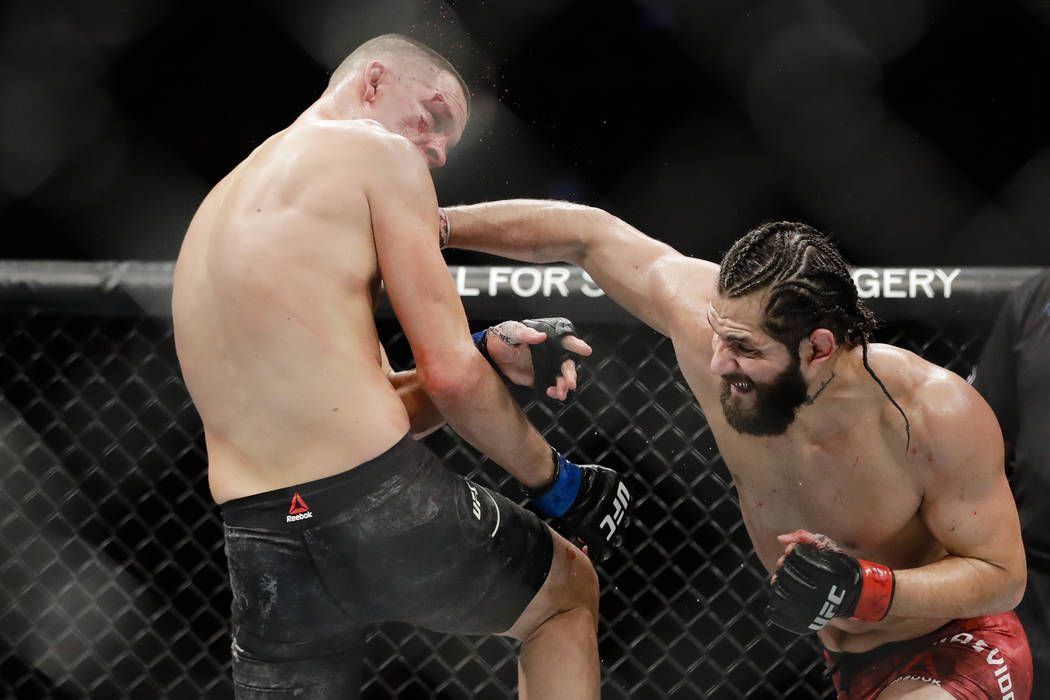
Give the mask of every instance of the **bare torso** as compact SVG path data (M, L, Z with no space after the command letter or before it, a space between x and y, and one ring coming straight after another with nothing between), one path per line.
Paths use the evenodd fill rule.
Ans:
M848 553L898 569L911 568L942 559L947 553L926 525L920 511L929 467L937 457L925 445L921 403L915 395L917 388L932 380L947 380L945 371L903 350L889 346L872 345L870 362L912 421L909 445L902 417L870 376L856 371L860 348L850 351L857 355L837 369L841 375L813 405L798 409L827 417L825 421L796 421L783 436L759 437L740 434L727 424L720 402L721 379L711 372L712 332L705 318L707 293L700 293L693 302L681 304L682 312L672 337L681 370L704 411L736 487L744 521L760 561L772 573L785 547L776 537L800 529L829 536ZM860 652L890 641L912 638L942 626L947 619L890 617L877 624L835 618L820 634L823 643L833 650Z
M1004 473L1002 434L990 407L964 379L903 349L875 344L869 347L870 364L910 420L910 441L902 415L863 366L861 348L842 344L827 328L816 328L791 349L766 333L766 285L729 299L717 294L718 264L686 256L602 210L565 203L524 200L455 208L453 245L538 262L565 260L584 268L609 297L673 342L679 367L704 412L736 486L743 517L759 559L771 574L792 545L824 534L849 555L894 568L894 597L887 617L875 623L834 618L819 634L830 649L858 653L895 640L914 638L951 620L1003 613L1016 605L1024 591L1025 565L1016 508ZM765 438L738 432L727 423L721 399L723 377L729 378L727 401L742 421L771 432L780 427L777 398L804 399L783 434Z
M373 315L380 281L366 188L371 163L353 156L355 145L389 137L372 121L319 122L304 118L267 140L212 190L196 213L185 238L175 270L173 304L176 345L184 379L204 423L212 495L219 502L339 473L383 452L409 431L409 418L384 369Z

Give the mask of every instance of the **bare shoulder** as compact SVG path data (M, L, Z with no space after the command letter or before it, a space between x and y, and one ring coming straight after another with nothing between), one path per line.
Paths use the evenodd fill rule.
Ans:
M341 219L356 210L355 194L371 201L395 195L402 196L428 195L434 190L423 155L407 139L391 132L372 120L317 120L294 125L288 129L276 150L268 160L281 174L285 195L306 209L325 216Z
M935 364L905 349L890 345L872 344L869 350L870 364L907 416L911 427L911 454L924 459L938 477L959 477L973 469L1001 467L1002 439L998 423L991 409L977 391L959 374ZM899 425L902 418L896 409L889 405L883 412L885 421Z
M662 257L653 266L653 291L657 303L666 310L670 336L692 338L709 337L710 328L707 319L708 305L717 292L719 266L711 261L676 254Z
M371 170L371 165L381 169L385 164L400 165L423 160L418 151L406 138L389 131L376 121L368 119L348 120L315 120L295 125L288 130L288 142L306 162L313 166L338 165L344 170L360 163Z

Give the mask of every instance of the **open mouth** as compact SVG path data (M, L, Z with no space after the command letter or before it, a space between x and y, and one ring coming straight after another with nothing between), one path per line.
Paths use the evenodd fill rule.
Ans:
M734 393L747 393L754 390L754 383L746 378L739 377L735 378L726 378L726 382Z

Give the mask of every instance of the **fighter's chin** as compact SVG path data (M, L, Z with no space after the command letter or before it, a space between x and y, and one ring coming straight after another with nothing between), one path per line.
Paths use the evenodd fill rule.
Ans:
M788 431L790 423L774 425L735 420L726 415L729 426L735 431L740 434L758 437L774 437L782 435Z
M756 410L755 392L746 392L743 396L733 395L729 392L723 394L721 402L724 416L729 426L738 433L751 436L770 437L782 435L787 431L794 419L794 415L774 415Z

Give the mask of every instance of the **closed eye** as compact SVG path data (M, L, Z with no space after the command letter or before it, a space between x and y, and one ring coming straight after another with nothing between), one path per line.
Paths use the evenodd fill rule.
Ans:
M442 95L438 93L431 99L426 102L425 106L432 118L436 129L440 130L444 129L451 118L451 113L448 104Z
M757 357L761 354L757 350L749 346L740 344L729 340L728 344L735 353L748 357Z
M435 131L441 131L444 127L444 117L436 111L429 107L428 106L427 111L430 117L430 121L433 123Z

